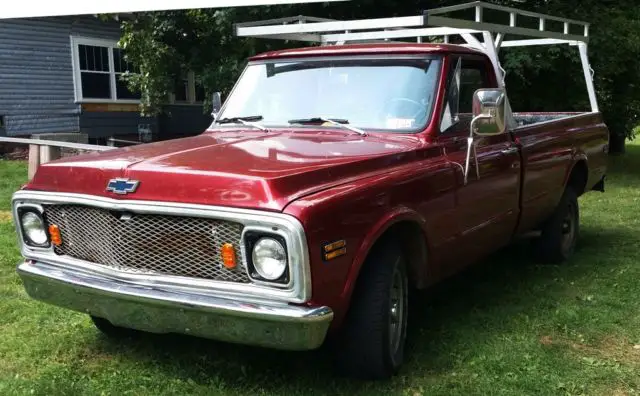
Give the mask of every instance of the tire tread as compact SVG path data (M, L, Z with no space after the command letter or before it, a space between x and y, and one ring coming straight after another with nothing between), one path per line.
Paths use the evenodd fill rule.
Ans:
M390 265L390 261L399 260L399 265L404 265L404 260L398 245L391 243L387 243L371 253L370 257L364 265L354 291L349 312L346 317L342 335L336 346L337 350L335 354L337 368L343 374L352 377L367 379L382 379L389 378L397 372L399 364L392 361L386 352L388 346L387 305L389 300L390 286L395 265Z
M541 261L551 264L559 264L566 261L569 257L562 249L562 232L561 230L568 204L572 202L575 206L576 210L575 228L575 235L574 246L579 234L579 212L578 197L573 187L568 186L565 190L557 207L549 218L544 224L542 228L542 232L537 244L537 254Z

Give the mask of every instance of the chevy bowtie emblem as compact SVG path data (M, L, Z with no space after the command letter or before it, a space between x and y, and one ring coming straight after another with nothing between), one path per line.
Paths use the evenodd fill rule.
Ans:
M111 179L108 183L106 190L109 192L115 192L113 193L124 195L128 193L133 193L137 188L140 182L136 180L132 180L124 178L114 178L116 179Z

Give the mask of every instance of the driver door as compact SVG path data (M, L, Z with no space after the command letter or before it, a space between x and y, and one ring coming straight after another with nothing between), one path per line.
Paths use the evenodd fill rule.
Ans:
M491 63L485 57L471 56L461 56L452 58L450 73L455 74L458 61L460 61L459 88L455 89L456 76L451 76L448 91L449 103L458 103L457 114L443 114L443 124L438 140L444 155L450 162L456 173L456 193L455 214L451 224L455 227L456 251L452 252L447 270L452 273L485 255L494 251L509 242L517 223L519 210L520 178L520 153L509 132L494 136L475 137L475 159L472 151L468 180L468 184L464 184L464 170L472 113L473 94L477 89L497 87ZM455 110L455 106L448 106Z

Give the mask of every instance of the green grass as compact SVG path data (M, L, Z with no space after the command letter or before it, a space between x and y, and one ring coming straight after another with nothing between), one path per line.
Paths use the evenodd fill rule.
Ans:
M11 195L23 185L27 180L27 164L23 161L16 161L0 160L0 211L6 211L10 210L10 205ZM0 214L0 220L2 218Z
M411 313L408 362L399 376L390 381L366 383L333 376L327 349L309 353L289 353L232 345L179 336L146 336L136 341L113 342L106 339L95 330L87 316L39 303L26 297L14 268L19 259L13 228L8 220L0 221L0 395L106 394L111 395L201 394L206 395L312 395L316 394L407 395L628 395L640 393L640 349L633 348L640 343L640 144L632 143L625 156L611 158L611 171L605 194L593 192L581 198L582 234L576 256L563 266L542 266L531 259L527 243L511 246L419 298ZM22 183L27 169L21 164L1 162L0 171L11 176L0 179L0 210L6 210L9 193Z

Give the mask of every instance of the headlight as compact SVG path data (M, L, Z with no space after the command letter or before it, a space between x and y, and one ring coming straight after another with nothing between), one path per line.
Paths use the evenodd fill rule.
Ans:
M287 256L285 248L280 242L275 239L267 237L262 237L254 244L252 254L252 263L258 275L266 280L273 281L281 278L284 274L287 267Z
M30 211L25 211L20 218L21 226L27 243L31 242L31 244L39 246L47 245L49 241L42 218L34 212Z

